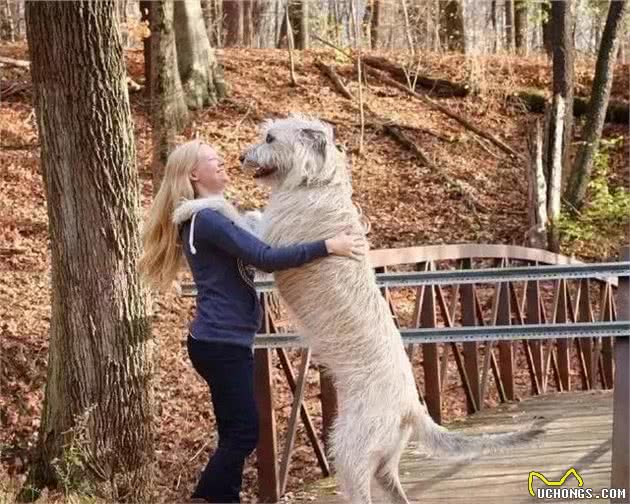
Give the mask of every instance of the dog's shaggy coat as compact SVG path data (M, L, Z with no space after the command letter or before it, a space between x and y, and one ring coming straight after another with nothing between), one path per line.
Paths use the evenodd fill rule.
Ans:
M435 424L418 398L413 372L399 333L386 302L377 287L373 270L366 259L356 260L331 256L297 268L275 273L277 288L299 324L303 335L318 361L331 370L338 395L338 412L332 434L332 455L341 487L353 504L370 504L371 500L370 485L374 478L388 494L388 503L408 503L398 478L398 467L401 454L409 440L416 441L421 449L434 456L467 457L503 450L528 442L542 431L535 430L473 437L451 432ZM245 169L254 169L256 177L271 185L273 192L262 219L261 237L270 245L277 246L328 238L344 230L362 234L363 230L359 215L351 200L351 189L345 155L335 144L332 129L325 123L302 116L292 116L286 119L265 122L261 142L243 153L241 160Z

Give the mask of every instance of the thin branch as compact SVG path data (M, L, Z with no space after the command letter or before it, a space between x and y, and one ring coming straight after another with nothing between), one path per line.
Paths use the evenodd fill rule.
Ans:
M289 13L289 1L287 4L285 11L285 18L287 29L287 35L288 47L290 63L290 71L291 85L295 87L297 83L295 75L295 68L293 52L294 44L293 34L293 30L291 25Z
M361 48L361 33L358 27L359 25L356 10L354 6L354 0L350 0L350 10L353 21L355 34L355 44L357 51L357 73L359 102L360 122L361 127L360 130L359 147L358 151L360 156L363 152L363 148L365 129L364 98L363 100L362 69L361 57L362 55Z
M320 37L316 34L311 32L311 37L330 47L334 49L346 57L351 60L353 59L353 56L336 45Z

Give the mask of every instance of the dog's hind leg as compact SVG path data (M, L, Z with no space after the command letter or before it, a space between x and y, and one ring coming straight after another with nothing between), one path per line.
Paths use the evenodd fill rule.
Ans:
M402 453L411 435L411 430L407 428L401 431L400 438L391 451L384 457L381 460L375 474L375 478L388 497L387 502L393 504L409 504L409 503L399 479L399 464Z

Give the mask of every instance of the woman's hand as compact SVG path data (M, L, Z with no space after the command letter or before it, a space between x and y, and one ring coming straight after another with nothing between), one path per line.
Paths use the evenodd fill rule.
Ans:
M333 255L348 257L359 260L364 256L368 246L364 236L357 234L351 234L347 232L343 232L325 241L326 247L329 253Z

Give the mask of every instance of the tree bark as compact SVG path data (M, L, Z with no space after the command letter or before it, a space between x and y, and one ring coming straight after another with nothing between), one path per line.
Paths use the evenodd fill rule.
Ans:
M514 5L514 16L515 38L515 46L518 55L526 55L527 53L528 11L527 0L515 0Z
M544 49L548 57L552 57L553 47L552 41L551 20L551 5L546 2L540 2L541 16L541 27L543 42Z
M154 372L155 341L151 336L146 290L142 289L137 270L139 251L139 189L135 164L135 150L122 44L113 2L29 2L25 11L36 112L41 145L42 172L46 193L51 252L52 286L50 336L47 382L36 458L27 483L36 489L59 482L53 460L58 458L68 482L115 501L151 502L153 470L154 402L152 383ZM21 496L33 492L28 486ZM71 445L78 451L68 454Z
M300 50L304 49L308 47L308 0L288 0L288 13L293 35L294 48ZM281 38L286 35L286 22L284 34L281 29Z
M226 92L222 69L218 63L214 49L210 47L208 36L204 24L200 0L184 0L174 2L174 27L177 52L177 64L188 109L199 109L206 105L214 105L224 97Z
M594 157L600 142L613 80L613 71L620 42L620 32L627 4L626 0L611 1L599 51L587 117L585 123L584 137L576 158L575 164L568 182L565 197L575 208L580 209L583 203L591 176Z
M559 94L554 96L553 102L550 115L548 145L550 155L548 167L548 182L547 211L549 222L549 246L550 250L556 253L560 253L560 247L558 229L557 225L561 210L562 165L562 155L563 151L562 147L565 122L565 110L566 104L562 96Z
M201 0L200 2L204 23L208 37L210 43L212 47L219 47L219 42L216 37L217 33L215 29L215 24L217 19L220 19L215 11L215 4L214 0Z
M380 0L372 0L372 9L370 23L370 36L371 48L375 50L378 46L379 40L380 18L380 14L381 10Z
M12 13L11 4L10 0L5 0L4 5L5 9L4 20L4 31L6 35L6 39L10 40L11 42L15 42L15 38L16 34L14 18ZM19 25L19 18L18 23Z
M258 35L260 24L260 13L262 7L257 0L240 0L241 15L243 28L243 45L247 47L255 47L257 35Z
M515 21L514 0L504 0L505 14L505 30L506 42L505 46L509 52L513 52L515 44Z
M497 25L497 0L492 0L491 4L490 13L490 19L493 32L493 49L494 53L497 53L499 48L499 41Z
M549 149L547 153L547 166L552 166L553 151L556 147L554 143L557 137L553 129L560 123L555 116L561 106L563 115L562 124L563 134L561 138L561 145L557 146L560 152L562 169L561 180L566 182L570 169L570 156L573 124L574 80L574 46L573 37L574 15L572 2L554 1L552 4L551 19L553 38L553 97L552 116L550 122L550 137L554 142L549 142Z
M541 129L540 121L537 119L528 136L529 165L528 170L528 202L529 228L526 234L526 241L528 246L536 248L547 249L548 245L547 232L547 191L543 163L543 141L544 133Z
M440 0L440 39L442 47L450 51L455 51L465 53L464 24L462 6L459 0Z
M145 77L145 91L147 95L150 95L151 85L151 77L152 73L151 66L151 36L143 38L144 75ZM150 0L141 0L139 4L141 15L141 22L146 24L149 29L151 29L151 8L154 2Z
M152 183L153 195L157 195L163 176L163 172L169 152L174 147L176 134L186 123L188 119L188 111L178 65L175 34L173 26L175 3L168 0L161 0L153 3L151 23L152 29L151 67L153 71L150 93L151 101L152 145Z
M238 29L241 25L241 11L238 1L230 0L223 0L223 11L224 43L224 47L234 47L242 43L242 32Z

